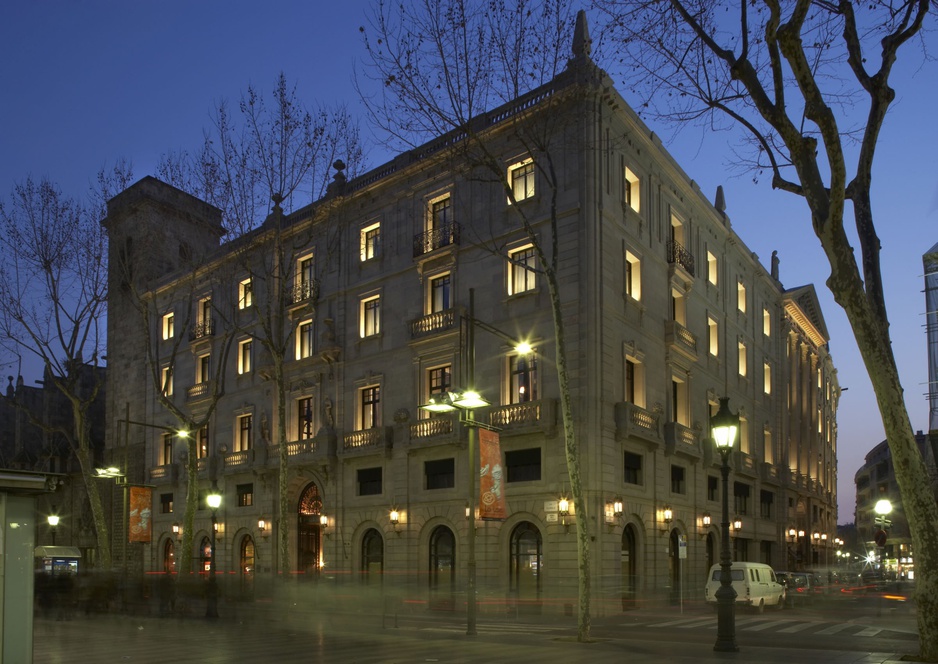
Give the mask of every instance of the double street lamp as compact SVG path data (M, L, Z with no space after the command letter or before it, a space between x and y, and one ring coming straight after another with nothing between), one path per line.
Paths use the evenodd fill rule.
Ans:
M721 551L721 560L720 588L716 592L718 616L718 631L714 651L727 652L735 652L739 650L735 640L735 602L737 594L732 585L732 577L731 573L732 561L730 546L728 499L729 463L729 455L735 445L739 424L739 416L730 412L728 405L729 397L721 397L719 411L710 420L712 436L722 459L721 469L723 484L722 496Z

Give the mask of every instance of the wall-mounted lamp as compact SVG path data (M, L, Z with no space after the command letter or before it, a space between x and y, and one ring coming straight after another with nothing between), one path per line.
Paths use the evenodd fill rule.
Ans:
M819 532L815 531L812 535L812 538L815 542L816 543L820 540L821 536Z
M269 537L270 533L270 523L262 518L258 520L257 526L260 533L262 537Z
M566 517L570 515L570 501L564 496L562 496L558 501L558 513L561 519L561 523L564 527L566 533L569 529L569 525L566 520Z
M797 536L799 540L804 538L805 536L805 531L799 529L797 532Z
M624 513L624 504L622 499L620 496L616 496L611 502L606 504L605 509L605 521L610 528L616 524L620 520Z
M182 530L181 526L177 523L173 523L171 528L175 538L178 540L181 538Z
M701 524L700 535L702 539L707 535L712 522L711 516L709 512L704 512L701 517Z
M319 520L320 527L323 529L328 529L329 525L329 518L326 514L321 514Z
M743 526L742 521L739 517L736 517L733 522L733 527L734 531L738 531L737 532L741 530Z
M665 506L661 512L661 520L663 524L662 532L665 533L669 530L670 525L673 520L673 509L669 506Z
M401 522L401 514L399 510L392 508L389 513L389 520L395 532L400 536L400 532L398 527Z
M794 528L790 528L787 532L787 537L788 535L789 540L792 544L794 543L797 536L797 532Z

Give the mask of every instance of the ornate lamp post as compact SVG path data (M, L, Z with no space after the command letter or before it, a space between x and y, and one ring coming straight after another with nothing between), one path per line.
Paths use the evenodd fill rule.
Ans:
M211 551L207 597L206 614L206 618L211 619L218 619L218 592L216 574L216 541L217 519L217 511L221 504L222 497L214 481L210 492L206 497L206 502L212 511L211 520L212 533L211 536Z
M52 545L55 546L56 536L56 529L60 519L59 515L53 514L47 515L47 522L50 528L51 533Z
M723 484L722 496L721 551L720 563L721 567L720 581L721 585L715 594L718 607L718 631L714 651L735 652L739 650L735 640L735 601L737 594L732 585L731 567L732 561L730 546L730 528L728 502L729 455L735 444L739 423L739 417L730 412L728 405L729 397L721 397L719 411L711 417L711 430L713 439L722 459L721 469Z

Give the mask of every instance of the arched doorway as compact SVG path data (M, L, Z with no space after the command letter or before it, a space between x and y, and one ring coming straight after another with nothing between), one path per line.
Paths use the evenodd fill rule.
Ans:
M438 610L454 610L453 594L455 582L455 537L452 531L446 526L438 526L430 533L429 544L429 562L430 608Z
M212 558L212 551L211 542L208 537L203 537L200 546L200 555L201 571L206 574L208 574L210 565Z
M713 565L716 564L716 542L713 533L708 533L706 539L706 550L707 570L708 574Z
M253 599L254 589L255 561L255 544L252 537L248 535L241 540L239 563L240 588L242 599Z
M298 552L297 559L299 573L304 575L308 578L317 578L321 567L321 528L319 519L323 505L318 486L312 481L303 491L298 504L297 537Z
M168 574L173 574L176 570L175 545L172 539L167 539L164 544L163 549L163 571Z
M669 574L668 575L669 591L671 603L675 604L679 602L681 598L681 561L679 556L681 535L678 530L675 529L670 532L669 538L668 559Z
M627 524L623 531L621 543L621 601L623 610L636 608L637 576L637 535L633 524Z
M526 521L518 524L512 531L510 537L510 590L519 603L519 607L531 608L540 606L538 602L541 587L542 567L542 537L538 528L532 523Z
M372 528L365 532L362 539L361 550L361 574L363 582L367 583L376 582L381 582L383 575L383 555L384 551L383 538L377 529Z

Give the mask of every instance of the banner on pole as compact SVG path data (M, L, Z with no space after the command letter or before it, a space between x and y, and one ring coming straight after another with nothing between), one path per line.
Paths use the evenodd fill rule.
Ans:
M152 522L151 518L152 512L151 504L152 498L152 490L145 487L129 487L129 533L128 538L130 542L151 542Z
M498 433L485 429L479 429L480 476L479 515L482 520L504 520L507 516L503 472L500 453L500 441Z

